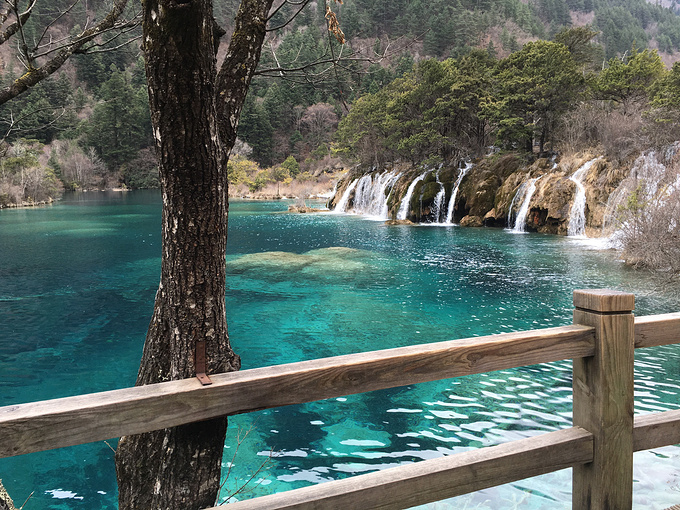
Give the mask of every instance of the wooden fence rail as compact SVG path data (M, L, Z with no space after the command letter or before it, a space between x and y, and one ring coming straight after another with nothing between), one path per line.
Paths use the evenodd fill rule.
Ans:
M573 508L630 508L632 500L632 452L680 442L680 410L633 417L633 349L680 343L680 312L633 319L634 295L606 290L574 291L574 325L570 326L449 341L333 357L211 376L214 384L203 387L195 378L0 408L0 458L145 432L216 417L449 378L567 359L574 359L574 427L488 448L420 462L230 505L235 509L266 508L306 509L357 508L405 508L564 468L574 466Z

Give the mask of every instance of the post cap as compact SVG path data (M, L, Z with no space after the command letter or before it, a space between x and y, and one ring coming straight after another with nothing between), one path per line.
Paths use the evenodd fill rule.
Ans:
M635 309L635 294L607 289L583 289L581 290L575 290L573 294L573 303L576 308L598 312L629 312Z

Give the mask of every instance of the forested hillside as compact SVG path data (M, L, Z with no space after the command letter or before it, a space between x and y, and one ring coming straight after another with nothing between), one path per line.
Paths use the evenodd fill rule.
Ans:
M571 28L557 34L557 39L568 43L540 41L527 43L523 48L504 59L492 59L485 50L476 50L458 59L420 61L412 73L394 81L376 93L361 96L341 122L336 137L339 151L344 151L368 165L381 165L386 162L405 161L428 164L447 163L487 153L490 144L502 149L543 154L557 150L572 152L598 146L610 160L619 161L646 149L657 148L677 140L679 134L676 127L680 103L680 64L667 71L655 50L638 51L634 46L625 58L615 57L598 73L583 71L590 65L593 46L588 40L589 30L585 28Z
M542 39L567 43L576 67L559 68L563 74L577 70L581 77L564 85L570 92L548 107L562 113L572 110L585 91L599 91L593 98L618 100L601 87L584 78L591 71L611 67L618 56L626 67L649 50L658 50L661 60L670 65L680 48L680 19L673 10L639 0L538 0L526 3L519 0L444 1L398 0L387 2L348 0L332 6L347 40L343 46L327 29L326 2L306 2L298 14L298 5L284 4L272 17L259 71L252 85L238 131L242 142L232 158L230 178L234 192L258 191L269 183L310 182L341 164L334 142L336 127L354 104L374 116L386 113L371 102L398 92L417 96L423 92L423 79L434 86L448 86L427 73L457 74L465 79L463 95L487 95L504 71L512 82L533 71L520 63L542 46L518 53L527 42ZM138 40L122 44L140 33L134 27L121 37L103 38L93 54L75 55L54 75L0 108L0 130L5 156L0 167L0 203L15 203L52 197L61 182L66 189L113 187L153 187L157 182L143 66ZM410 141L385 140L379 157L445 158L486 143L489 126L498 124L502 143L527 143L526 136L518 134L511 106L485 104L478 120L467 106L453 102L445 108L466 108L443 132L433 125L418 125L433 105L411 104L418 114L390 134ZM72 2L68 0L56 0L40 4L22 28L21 39L38 54L57 50L59 37L75 32L107 13L109 1ZM2 83L7 84L26 70L14 44L1 45ZM229 35L237 0L216 0L217 20ZM456 123L477 122L481 119L486 123L464 144L446 134L460 128ZM542 128L543 143L554 142L555 128L543 116ZM586 24L590 27L581 40L564 28ZM30 184L27 175L44 176L44 186ZM351 148L346 127L340 134L344 148ZM16 19L8 10L4 28ZM429 59L448 60L443 64L425 63ZM417 91L405 89L419 82ZM554 58L566 58L561 49Z

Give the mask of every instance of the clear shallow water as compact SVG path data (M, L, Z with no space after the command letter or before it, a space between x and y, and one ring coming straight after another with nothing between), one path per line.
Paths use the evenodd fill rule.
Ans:
M592 250L567 238L536 235L514 235L502 230L389 226L354 216L281 214L287 204L236 202L230 205L227 305L231 339L246 368L384 348L571 323L571 294L574 288L610 287L637 293L637 315L676 311L679 303L655 291L655 283L615 262L611 253ZM0 405L45 399L133 385L158 281L160 257L160 196L155 192L76 194L50 208L0 211ZM224 459L226 480L222 497L226 498L266 464L236 498L252 497L555 430L571 425L571 364L561 362L352 396L231 418ZM35 491L26 508L115 509L116 492L112 450L104 443L95 444L0 460L0 476L18 504ZM564 471L432 505L440 508L570 508L570 472ZM646 412L680 407L680 349L666 347L636 352L636 412ZM636 508L665 508L680 501L678 448L636 454ZM235 438L237 430L250 431L239 447Z

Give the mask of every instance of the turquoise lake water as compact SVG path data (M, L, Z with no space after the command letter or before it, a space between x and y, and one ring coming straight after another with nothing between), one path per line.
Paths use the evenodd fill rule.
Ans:
M454 227L389 226L355 216L324 214L287 215L285 202L233 202L230 207L227 310L232 344L248 368L348 353L512 331L571 324L573 289L607 287L636 293L636 315L680 310L676 288L664 295L650 275L625 268L610 251L594 250L588 243L560 237ZM134 383L160 272L160 195L156 192L70 194L51 207L0 211L0 406L124 387ZM225 446L223 501L251 480L234 498L249 498L556 430L571 425L571 363L560 362L351 396L231 418L230 437ZM0 476L18 507L33 493L24 509L116 509L116 493L112 441L0 460ZM428 508L570 508L570 472L566 470L438 503ZM680 347L671 346L636 351L636 413L680 408ZM635 454L635 508L662 509L680 502L680 448L670 447ZM239 446L236 433L246 437Z

